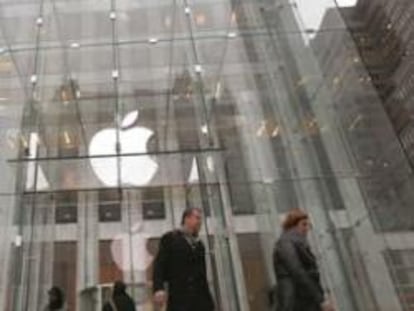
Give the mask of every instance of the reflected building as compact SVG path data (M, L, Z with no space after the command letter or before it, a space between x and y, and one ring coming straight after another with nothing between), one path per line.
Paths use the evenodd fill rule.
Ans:
M202 1L198 3L183 1L95 1L33 1L2 3L2 30L0 58L0 93L8 100L0 101L0 122L3 152L0 158L5 177L0 186L2 203L0 220L3 228L1 262L6 267L0 277L0 303L4 310L39 310L45 305L47 289L56 284L65 290L69 310L99 310L109 295L110 284L119 278L128 283L132 295L143 310L153 310L151 295L152 262L162 233L180 226L180 215L186 207L202 207L206 216L202 237L206 241L209 282L219 309L227 311L272 310L269 294L274 286L272 251L284 214L292 208L301 207L311 214L315 229L311 240L322 266L324 286L340 310L404 310L389 265L401 261L396 252L408 243L404 235L410 227L408 207L413 200L406 189L411 177L407 160L381 103L389 88L370 82L360 54L355 47L337 9L329 10L317 36L300 25L298 6L287 1ZM345 67L349 51L352 55L348 72L337 77L336 69ZM388 224L395 210L399 213L398 221Z
M383 121L390 123L407 160L411 163L412 143L408 141L413 132L410 99L402 95L409 91L411 61L409 55L409 41L414 28L409 22L397 22L399 11L406 18L412 14L412 5L404 1L374 2L360 0L355 7L328 10L322 23L322 28L333 27L339 13L344 20L355 45L345 46L341 40L348 40L348 34L343 34L337 38L320 33L312 42L314 49L319 51L318 56L325 78L333 84L336 104L347 134L353 136L354 148L357 157L360 157L364 168L370 176L377 176L366 183L368 195L373 200L382 199L387 210L381 210L381 204L373 203L372 209L377 211L376 221L381 230L411 230L413 226L410 206L413 198L411 193L412 179L401 179L407 169L405 161L387 161L387 156L392 158L393 149L385 146L386 142L383 138L383 126L373 120L371 105L382 104L388 119ZM377 148L370 148L373 144L367 144L365 139L375 139ZM379 160L377 153L389 149ZM369 89L372 84L376 89Z
M400 1L369 1L361 0L353 7L331 9L326 12L321 25L322 29L335 28L339 16L343 18L349 32L318 33L312 41L312 47L315 51L326 83L330 83L336 114L336 118L343 128L343 133L349 138L351 150L357 160L359 170L363 173L359 182L363 191L371 219L378 232L393 232L402 236L413 230L414 226L412 221L413 181L408 164L412 167L412 144L409 140L413 133L412 110L410 98L412 63L409 50L414 27L410 21L413 13L413 7L410 2ZM407 284L412 284L412 279L400 276L408 272L412 249L411 245L407 244L394 250L391 242L385 256L405 310L411 310L412 291ZM388 145L384 128L392 129L395 143ZM377 111L378 105L382 105L384 112ZM395 150L399 149L403 150L403 157ZM396 264L396 260L402 264Z

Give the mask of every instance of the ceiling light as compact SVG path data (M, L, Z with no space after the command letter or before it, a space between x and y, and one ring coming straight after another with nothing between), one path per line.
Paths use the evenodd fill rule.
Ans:
M196 64L198 65L195 65L195 72L197 73L201 73L202 71L202 66L200 64Z
M15 238L14 243L15 247L19 247L22 246L23 239L21 235L19 235L15 236Z
M39 26L42 26L43 24L43 18L42 17L38 17L36 20L36 24Z
M119 77L119 71L117 70L113 70L112 73L112 78L114 79L118 79Z
M32 75L30 79L31 83L34 84L37 82L37 75Z
M64 131L63 136L64 136L64 140L66 145L70 145L71 143L71 139L69 133L66 131Z
M158 41L158 38L149 38L148 42L152 44L154 44L158 43L159 39Z
M228 38L236 38L237 36L238 35L234 32L229 32L227 35Z
M111 20L115 20L116 18L116 12L112 11L112 13L111 11L109 16Z
M184 12L185 10L185 14L189 15L191 12L191 11L190 7L186 6L188 7L185 7Z
M279 135L280 131L280 127L278 126L276 126L273 131L271 135L273 137L277 137Z
M201 126L201 132L204 134L208 134L208 127L206 123L205 125Z
M257 136L260 137L264 135L266 131L266 121L262 121L261 124L256 133Z
M80 44L78 42L74 42L70 44L70 47L75 49L76 48L80 48Z

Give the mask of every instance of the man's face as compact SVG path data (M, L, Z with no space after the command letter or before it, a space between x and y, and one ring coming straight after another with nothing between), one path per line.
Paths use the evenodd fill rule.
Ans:
M58 299L59 298L55 295L57 294L51 293L49 293L49 301L54 302L56 302Z
M198 210L193 210L193 211L186 219L185 223L187 228L194 234L198 234L200 231L202 224L202 213Z

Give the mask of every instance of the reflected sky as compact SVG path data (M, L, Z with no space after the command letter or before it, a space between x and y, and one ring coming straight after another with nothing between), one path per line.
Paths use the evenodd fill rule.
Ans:
M356 5L357 1L358 0L312 0L312 1L308 0L296 0L300 16L304 24L305 28L318 29L321 23L323 17L327 9L334 7L337 5L341 7L347 7Z

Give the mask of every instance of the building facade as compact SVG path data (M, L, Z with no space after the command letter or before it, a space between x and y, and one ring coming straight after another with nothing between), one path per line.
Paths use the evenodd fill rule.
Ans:
M153 310L151 295L152 262L162 233L179 227L182 210L189 207L201 207L205 215L202 237L206 245L209 281L218 309L224 311L273 310L275 302L270 299L275 285L272 262L273 245L280 233L283 216L292 208L301 207L311 214L314 230L310 240L320 262L324 286L329 297L339 310L409 310L409 296L396 281L394 268L412 259L398 255L414 248L409 206L414 201L410 192L412 175L407 154L384 105L388 89L368 77L369 68L362 64L363 54L356 45L336 1L314 4L315 17L327 13L320 27L312 29L303 24L302 16L308 12L306 4L282 0L204 0L198 1L176 0L89 0L55 1L39 0L15 1L1 0L0 83L0 160L3 176L0 186L1 261L0 304L4 310L41 310L46 303L48 290L53 284L64 289L69 310L100 310L108 295L111 283L120 279L125 281L140 310Z
M408 18L413 13L411 3L402 1L367 1L361 0L353 7L327 10L322 21L321 29L335 27L338 16L343 18L348 31L340 33L318 33L312 41L312 46L316 53L326 83L332 83L331 89L336 112L336 118L351 143L351 150L358 162L359 171L363 174L358 182L365 198L367 209L376 231L380 234L391 231L396 236L402 237L413 229L411 202L413 198L413 182L411 174L406 174L410 169L406 164L411 165L411 147L404 136L412 130L411 98L402 96L409 90L411 61L409 55L410 37L414 29ZM409 277L412 248L410 244L396 251L390 242L385 252L387 264L405 310L412 309L412 287L413 279ZM384 111L378 111L375 107L379 104L384 107ZM403 157L395 152L395 148L402 149ZM384 132L394 132L394 138ZM392 139L397 144L389 144Z

